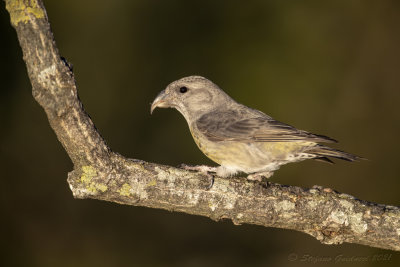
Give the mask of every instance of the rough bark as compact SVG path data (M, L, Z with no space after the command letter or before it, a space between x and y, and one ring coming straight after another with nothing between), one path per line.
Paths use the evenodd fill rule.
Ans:
M311 235L325 244L356 243L376 247L400 251L400 208L377 204L359 200L349 195L339 193L328 188L315 187L311 189L275 184L264 185L241 178L228 179L216 177L214 186L208 191L209 178L199 173L187 171L177 168L126 158L111 151L97 130L80 102L72 70L66 61L60 57L48 21L46 12L42 2L38 0L6 0L6 7L10 15L12 26L16 29L31 83L34 98L44 108L51 126L74 164L74 170L68 174L68 182L75 198L91 198L131 205L164 209L205 216L217 221L225 218L230 219L236 224L255 224L264 226L297 230Z

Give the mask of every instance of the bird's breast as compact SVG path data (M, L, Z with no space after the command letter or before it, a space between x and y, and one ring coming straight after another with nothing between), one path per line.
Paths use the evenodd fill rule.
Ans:
M190 127L190 130L193 138L195 142L201 151L209 158L220 165L223 160L222 152L224 149L219 142L215 142L208 140L208 138L201 133L197 128L194 128Z

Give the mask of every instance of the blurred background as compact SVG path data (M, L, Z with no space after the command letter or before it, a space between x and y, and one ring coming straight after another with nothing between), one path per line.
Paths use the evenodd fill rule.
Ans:
M356 163L338 162L334 165L310 161L283 166L272 178L272 182L307 187L320 185L353 195L360 199L398 206L400 202L399 186L400 82L400 1L240 1L128 0L99 1L58 0L44 2L60 53L73 65L81 100L99 130L113 150L128 157L175 166L182 164L214 164L197 149L182 116L174 109L159 109L150 117L150 104L159 91L172 81L193 74L208 77L239 102L260 110L279 120L311 132L327 135L340 141L336 147L370 159ZM400 266L400 253L351 244L328 246L303 233L250 225L234 226L231 221L215 222L202 217L138 207L132 207L92 200L74 200L65 179L73 165L49 126L45 113L31 95L31 88L16 35L1 0L0 5L0 69L1 81L0 100L1 122L0 141L1 239L0 266L266 266L270 264L282 266L306 265L337 266L337 261L350 266Z

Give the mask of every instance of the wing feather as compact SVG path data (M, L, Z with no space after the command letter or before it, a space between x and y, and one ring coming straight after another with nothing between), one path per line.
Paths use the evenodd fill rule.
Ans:
M196 121L196 125L199 131L211 141L230 141L247 142L251 141L256 142L288 142L301 141L324 142L337 142L337 141L326 136L314 134L301 130L287 124L277 121L261 112L247 113L247 114L242 111L229 110L227 111L215 111L205 114Z

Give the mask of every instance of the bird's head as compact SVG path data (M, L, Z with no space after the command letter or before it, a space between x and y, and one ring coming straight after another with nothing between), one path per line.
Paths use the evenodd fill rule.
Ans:
M188 122L195 120L201 116L223 105L227 104L227 100L232 101L230 97L223 92L218 86L206 78L199 76L189 76L173 82L166 87L166 89L160 92L151 105L151 114L156 107L165 108L175 108L183 115Z

